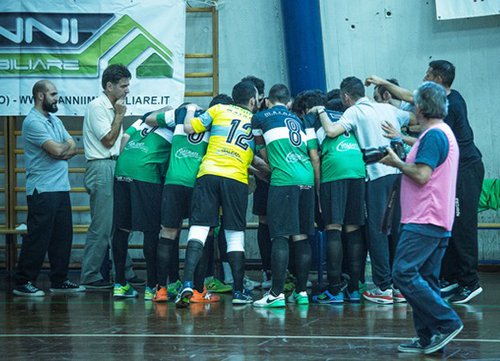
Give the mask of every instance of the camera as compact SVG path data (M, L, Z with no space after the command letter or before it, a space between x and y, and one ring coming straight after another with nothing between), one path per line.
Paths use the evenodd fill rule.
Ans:
M367 164L371 164L379 162L383 158L388 154L387 146L381 146L377 147L362 149L363 157L363 161ZM404 161L406 160L406 152L404 148L404 141L400 138L395 138L391 140L390 145L391 149L395 152L400 159Z

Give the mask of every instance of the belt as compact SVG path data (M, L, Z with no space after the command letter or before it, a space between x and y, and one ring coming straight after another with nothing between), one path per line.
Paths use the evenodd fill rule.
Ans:
M111 156L107 158L101 158L91 159L87 161L105 160L116 160L118 159L118 155L114 155L112 156Z

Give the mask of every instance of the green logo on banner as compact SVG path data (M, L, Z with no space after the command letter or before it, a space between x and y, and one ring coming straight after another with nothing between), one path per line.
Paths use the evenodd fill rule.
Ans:
M173 78L173 56L171 51L128 15L124 15L119 18L113 15L105 14L3 13L0 17L0 76L7 77L32 76L75 77L97 77L99 73L99 62L107 55L109 64L122 63L135 73L137 78Z

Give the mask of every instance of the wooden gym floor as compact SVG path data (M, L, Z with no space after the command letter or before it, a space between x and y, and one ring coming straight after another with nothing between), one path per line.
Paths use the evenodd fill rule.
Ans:
M398 344L414 336L410 306L405 304L381 305L365 302L359 305L327 306L313 305L302 307L290 305L285 309L259 310L249 306L232 307L230 294L223 295L220 304L192 304L189 309L176 309L173 303L157 304L139 298L114 302L110 291L93 291L72 295L47 295L43 298L31 299L13 296L11 292L12 285L3 272L0 281L0 360L161 360L326 360L434 360L445 359L500 360L500 273L481 273L483 293L467 305L454 305L465 325L464 331L440 353L424 356L398 353L396 349ZM47 275L41 275L37 286L48 290ZM70 279L78 280L78 274L72 272ZM260 291L254 291L254 299L261 295Z

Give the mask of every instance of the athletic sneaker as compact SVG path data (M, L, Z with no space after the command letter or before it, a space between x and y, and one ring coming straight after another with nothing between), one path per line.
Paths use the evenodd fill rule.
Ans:
M460 333L463 328L463 324L457 328L449 333L441 334L441 333L433 335L429 344L424 349L424 354L429 354L433 353L442 349L456 336Z
M253 302L253 307L264 308L285 307L286 305L285 301L285 297L283 293L281 293L277 296L273 296L270 292L268 292L264 294L265 295L261 299Z
M193 290L193 294L191 297L190 302L193 303L209 303L218 302L220 301L220 297L207 291L206 287L204 287L203 292L200 292L195 289Z
M302 291L298 293L294 292L296 291L294 290L291 295L287 298L287 302L292 303L294 303L298 305L308 305L309 303L309 299L306 291Z
M402 303L406 302L406 299L399 289L393 288L392 287L393 298L393 302L396 303Z
M256 288L260 288L261 287L261 283L257 281L251 280L249 277L245 276L244 275L243 284L244 288L250 290L252 290Z
M80 285L86 288L84 289L111 289L115 286L113 284L109 282L102 279L97 281L86 283L87 284L82 284Z
M182 286L182 288L177 295L175 301L176 308L183 308L188 307L189 303L190 303L190 299L193 294L193 282L189 281L185 281Z
M416 337L411 339L409 343L405 343L401 344L397 348L399 352L406 353L422 353L424 352L424 348L420 342L420 338Z
M83 292L85 291L85 287L79 285L68 280L65 281L56 287L52 287L48 290L53 293L72 293Z
M354 292L349 292L347 288L344 291L344 299L346 302L355 303L360 303L361 299L361 295L359 291L358 290L352 291Z
M18 286L13 289L13 294L20 296L31 297L43 297L46 293L35 286L35 285L30 282L25 283L25 284Z
M235 305L251 304L253 301L250 290L244 289L243 292L239 291L233 291L233 297L232 304Z
M458 283L454 282L450 282L443 279L441 280L440 281L440 287L441 297L445 298L453 295L457 293L459 287Z
M450 302L454 304L463 304L468 302L478 295L483 291L482 287L478 284L477 285L470 287L467 286L459 288L457 293L449 299L449 303Z
M155 294L154 292L154 297L151 299L155 302L167 302L169 298L168 292L166 287L158 286L157 286Z
M226 284L223 282L217 279L212 277L211 279L207 279L205 282L205 286L207 287L207 290L213 292L218 293L222 293L231 292L233 288L232 287L231 285Z
M335 295L334 295L327 290L326 290L318 295L316 295L312 296L312 301L313 303L324 304L342 304L344 301L344 296L342 292L340 291Z
M389 288L383 291L378 287L375 287L374 289L368 290L363 293L363 297L369 301L381 304L393 304L393 293L392 288Z
M178 281L168 284L167 289L168 298L170 298L175 299L175 298L182 287L182 283L180 280L176 280Z
M133 298L138 296L138 292L128 283L124 286L118 283L114 285L113 293L113 297L120 298Z
M155 293L155 287L151 288L147 286L145 287L144 300L153 300Z

